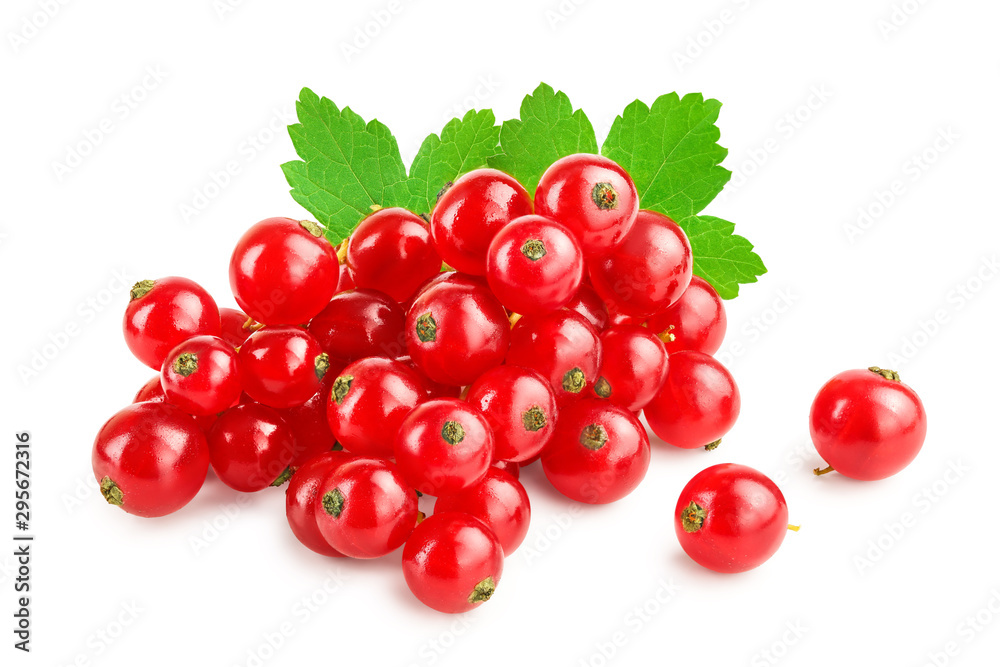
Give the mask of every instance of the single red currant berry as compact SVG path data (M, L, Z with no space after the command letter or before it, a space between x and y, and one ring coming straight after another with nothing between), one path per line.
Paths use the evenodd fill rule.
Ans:
M490 424L493 432L495 445L494 459L516 462L524 461L540 453L551 440L555 427L557 411L555 395L547 380L535 371L515 366L505 365L488 371L470 385L466 399L469 404L480 410Z
M469 281L443 281L428 289L414 301L407 315L405 331L408 351L414 363L433 381L452 386L466 386L486 371L503 363L510 338L510 324L504 308L486 287Z
M102 494L107 502L137 516L158 517L177 511L193 499L204 483L209 468L209 451L204 434L192 417L173 405L151 402L131 404L117 413L102 426L95 439L92 456L93 469Z
M311 550L325 556L342 557L345 555L332 548L320 532L317 521L315 500L322 482L341 465L355 459L352 455L342 451L329 451L311 458L295 471L290 480L286 492L286 518L293 533L300 542Z
M347 251L347 264L354 284L359 288L367 288L383 292L398 302L403 302L409 299L423 282L440 272L442 262L432 243L428 225L418 216L402 208L386 208L379 210L362 220L350 238Z
M242 393L235 349L222 339L214 336L196 336L180 344L170 352L164 361L161 371L161 381L166 400L193 415L212 415L224 411L238 402Z
M123 330L126 343L130 350L141 362L158 371L167 355L176 345L193 336L204 335L218 336L221 332L221 321L218 307L210 295L198 284L185 278L169 277L156 280L144 280L136 283L131 289L130 300L124 315Z
M496 233L514 219L532 213L531 199L524 187L513 178L495 169L477 169L462 176L440 194L432 215L430 228L434 244L443 261L458 271L475 275L485 275L487 251Z
M537 371L550 383L559 401L582 395L585 388L593 383L597 376L602 356L599 336L594 328L581 316L573 312L563 310L543 315L526 316L518 320L511 333L510 347L505 361L509 365L525 367Z
M611 160L597 155L580 153L562 158L551 165L541 177L534 197L537 213L566 225L578 238L584 255L588 257L605 254L621 244L636 220L639 200L635 185L624 169Z
M293 431L295 446L291 466L297 467L323 453L328 452L337 445L335 437L331 431L327 417L327 407L333 384L341 369L331 367L323 378L320 390L303 404L277 411Z
M777 551L788 529L788 512L785 500L780 490L767 476L747 466L727 463L709 467L693 477L683 489L675 508L675 531L683 549L695 562L709 569L723 573L743 572L755 568L767 560Z
M319 531L333 548L352 558L369 559L383 556L402 546L417 524L417 496L413 489L408 487L394 465L382 459L358 458L336 467L320 484L314 500L314 511Z
M565 305L566 309L575 312L580 315L592 325L596 331L601 332L609 326L610 316L607 306L592 288L582 284L573 299Z
M396 433L409 412L426 399L426 392L419 378L413 370L398 361L373 357L359 360L345 367L333 381L327 407L327 416L331 431L344 448L357 455L379 457L392 457Z
M320 389L320 384L330 365L329 357L311 335L299 327L290 326L264 327L251 335L240 349L238 355L240 374L245 391L253 400L275 408L287 408L304 403Z
M443 512L429 517L415 528L403 550L403 574L409 588L422 603L442 613L458 613L472 610L491 598L499 582L503 571L504 553L498 538L486 524L469 514L460 512Z
M456 494L439 498L434 502L434 515L444 512L465 512L483 521L494 533L500 542L506 557L514 552L526 536L530 520L530 502L526 491L517 479L509 473L492 466L481 481L469 488Z
M333 295L339 280L339 267L336 253L319 226L313 222L278 217L265 219L249 228L238 242L231 258L229 273L231 287L237 303L253 320L270 325L293 325L307 322L325 307Z
M291 466L295 448L295 442L292 430L277 411L259 403L250 403L236 406L221 414L207 435L212 466L221 481L233 489L243 492L256 492L271 486L280 486L287 481L292 472Z
M543 452L541 458L544 475L560 493L574 500L594 504L603 504L617 501L632 492L644 478L650 462L650 445L645 429L633 414L621 407L594 399L581 399L560 412L553 441Z
M875 367L867 369L849 370L836 375L821 388L813 402L810 413L810 432L818 454L830 465L824 470L817 469L815 474L823 474L834 470L853 479L864 480L884 479L899 472L912 462L921 449L926 435L927 419L923 404L915 392L900 380L896 372Z
M382 292L368 289L356 289L336 294L324 309L310 322L308 329L331 358L348 362L371 356L384 356L395 359L406 353L404 331L405 315L398 303Z
M684 231L667 216L655 212L640 211L633 227L621 245L611 253L592 260L589 265L589 272L594 288L605 301L624 314L645 317L667 308L681 297L691 280L693 264L691 246Z
M145 383L136 394L132 403L150 402L159 403L167 402L163 391L160 374L158 374ZM191 415L200 428L207 433L217 418L217 414L205 415L207 416Z
M662 387L667 375L668 365L667 354L661 339L646 327L625 324L612 327L601 334L602 364L592 390L598 397L606 399L633 412L638 412L655 397Z
M647 323L649 329L660 334L668 353L684 350L693 350L712 355L721 347L727 329L727 319L722 300L712 286L699 276L692 276L690 284L674 304L650 317Z
M435 399L426 402L414 409L403 422L396 437L394 452L400 471L409 484L421 492L435 496L454 494L479 482L486 473L493 458L494 446L492 430L484 416L472 406L458 399Z

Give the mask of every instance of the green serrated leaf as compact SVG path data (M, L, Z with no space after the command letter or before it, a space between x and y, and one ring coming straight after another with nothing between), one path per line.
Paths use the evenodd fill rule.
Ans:
M735 224L714 216L690 216L677 222L685 231L691 243L694 263L694 273L700 276L712 285L723 299L731 299L738 296L740 284L757 283L757 277L764 274L767 270L761 259L753 250L753 244L744 237L733 234Z
M491 110L478 111L470 110L462 119L454 118L446 124L440 135L431 134L423 142L411 166L409 178L395 187L391 197L396 205L402 206L416 213L430 213L436 203L437 195L448 182L469 171L487 166L489 160L498 154L500 129Z
M638 100L629 105L614 121L602 149L602 154L620 164L629 173L636 185L642 207L661 212L678 221L698 213L724 188L732 173L719 165L729 152L717 143L720 135L715 124L722 104L714 99L705 100L701 94L689 94L680 99L676 92L658 97L650 108Z
M576 153L598 153L598 147L595 132L589 120L582 110L574 111L567 95L561 91L557 93L549 85L541 83L532 94L525 97L521 105L519 119L511 119L504 122L500 132L500 144L503 152L490 160L490 166L512 175L533 195L540 177L551 164L560 158Z
M340 109L329 99L319 97L308 88L303 88L296 106L299 123L289 126L288 131L296 151L301 159L283 164L282 169L290 186L292 197L312 214L326 229L327 238L335 244L346 238L361 219L370 212L372 205L388 205L386 195L407 178L396 140L386 126L376 120L367 123L349 108Z

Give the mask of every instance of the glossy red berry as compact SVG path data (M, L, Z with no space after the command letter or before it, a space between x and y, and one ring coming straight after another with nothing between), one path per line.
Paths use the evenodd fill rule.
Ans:
M252 321L248 316L241 311L228 308L220 308L221 330L221 338L234 348L239 348L253 332Z
M506 364L525 367L538 372L550 383L559 401L582 395L585 389L595 381L601 362L601 349L599 336L594 328L580 315L565 309L548 314L522 317L513 328Z
M314 502L314 511L319 531L333 548L352 558L368 559L383 556L402 546L417 524L417 496L413 489L408 487L393 464L381 459L358 458L338 466L319 485Z
M130 293L130 301L124 314L123 331L126 343L132 353L142 362L155 370L159 371L166 356L174 347L190 337L201 335L219 336L221 332L221 321L218 307L210 295L198 284L185 278L168 277L155 280L143 280L133 286Z
M317 456L334 448L336 440L330 428L327 416L327 408L334 381L342 368L330 368L322 380L320 390L301 405L279 410L278 412L292 430L295 444L291 465L297 467Z
M893 371L873 367L842 372L825 384L814 399L810 413L810 432L818 454L830 465L827 469L815 471L820 474L834 470L849 477L860 480L879 480L898 473L913 461L922 447L926 435L927 419L923 404L915 392L899 380L899 375Z
M559 159L548 168L541 177L535 193L535 212L566 225L577 237L586 257L605 254L621 244L636 220L639 198L634 184L624 169L611 160L594 154L576 154Z
M400 471L409 484L422 493L437 496L457 493L479 482L487 472L493 459L494 445L492 430L484 416L472 406L458 399L433 399L418 406L405 419L399 429L394 446L395 458Z
M409 355L397 358L399 361L405 364L413 370L419 378L427 393L427 398L457 398L461 396L463 389L461 387L443 384L432 380L413 362Z
M728 463L708 467L690 480L681 493L675 509L675 530L683 550L695 561L706 568L723 573L743 572L755 568L770 558L780 546L788 529L788 510L782 493L768 477L750 467Z
M556 426L556 432L550 445L543 451L541 459L545 476L559 492L574 500L594 504L610 503L623 498L636 488L646 474L650 460L650 444L644 427L632 413L618 406L595 399L581 399L561 411Z
M407 315L405 331L408 351L414 363L433 381L452 386L466 386L486 371L503 363L510 338L510 324L505 310L486 287L471 281L452 280L440 282L426 290L414 302Z
M714 449L734 425L740 410L740 395L733 377L725 367L709 355L693 351L682 351L670 355L666 380L660 391L643 410L652 431L668 444L685 449L699 448Z
M313 457L299 467L292 476L286 490L286 518L293 533L300 542L311 550L325 556L342 557L345 556L330 545L319 530L317 522L315 500L322 482L341 465L355 459L352 455L342 451L329 451Z
M522 542L527 533L530 520L530 502L526 491L517 479L509 473L496 467L491 467L484 478L475 485L456 494L437 498L434 507L434 514L445 512L465 512L483 521L493 532L500 542L505 556L510 556Z
M209 416L223 411L238 403L242 392L235 349L219 337L211 336L196 336L185 341L173 349L164 360L161 372L161 383L167 401L194 415Z
M521 464L513 462L500 460L493 462L492 466L509 474L517 480L520 476L520 470Z
M610 316L608 309L604 302L590 286L581 284L577 294L565 305L566 309L575 312L580 315L592 325L596 331L601 332L609 326Z
M514 219L532 213L531 199L524 187L513 178L495 169L477 169L462 176L441 194L432 214L430 229L435 247L446 264L461 272L476 275L485 275L487 251L496 233Z
M403 572L407 585L416 597L427 606L444 613L458 613L472 610L491 598L503 573L504 553L499 540L486 524L469 514L460 512L443 512L429 517L416 527L403 549Z
M220 480L228 486L240 492L256 492L271 486L279 486L289 479L296 444L292 430L276 410L258 403L249 403L236 406L221 414L207 435L212 466Z
M326 306L333 295L339 281L339 263L333 247L325 237L323 231L316 223L277 217L263 220L250 227L239 240L231 258L229 273L230 283L235 299L245 313L258 322L270 325L293 325L306 323Z
M667 375L668 365L667 354L661 339L646 327L626 324L612 327L601 334L602 364L592 390L598 397L606 399L633 412L638 412L655 397L662 387Z
M157 374L144 384L136 394L132 403L150 402L159 403L167 402L163 391L160 374ZM191 415L192 417L202 430L207 433L218 416L215 414L205 416Z
M405 418L413 409L427 398L425 389L414 371L399 361L373 357L359 360L345 367L334 380L327 406L327 416L331 431L343 447L353 453L362 456L391 457L397 431Z
M359 288L378 290L399 302L407 301L422 283L441 271L441 260L432 242L427 223L416 215L402 208L384 208L363 219L351 236L347 250L347 263L353 283Z
M677 301L667 308L649 317L647 325L651 331L660 333L668 353L684 350L693 350L712 355L721 347L727 329L727 318L722 300L712 286L699 276L692 276L690 284Z
M209 451L204 434L192 417L172 405L152 402L133 403L117 413L102 426L95 439L92 455L93 469L102 494L107 502L137 516L150 517L164 516L180 509L192 500L204 483L209 468Z
M495 449L494 458L503 461L521 462L529 459L542 451L551 440L555 427L557 412L555 395L547 380L535 371L517 366L503 365L486 372L470 385L466 399L468 403L478 409L490 424L494 435Z
M371 356L384 356L396 359L406 353L404 330L405 315L398 303L384 293L369 289L355 289L338 293L322 311L310 322L308 329L331 359L347 362Z
M274 408L287 408L304 403L320 389L320 384L330 365L329 357L311 335L301 328L292 326L264 327L251 335L240 349L238 355L240 374L245 392L254 400Z
M609 303L624 314L645 317L667 308L681 297L691 280L693 263L691 247L684 231L666 215L644 210L639 212L636 222L622 244L612 252L592 260L589 265L589 274L595 290Z

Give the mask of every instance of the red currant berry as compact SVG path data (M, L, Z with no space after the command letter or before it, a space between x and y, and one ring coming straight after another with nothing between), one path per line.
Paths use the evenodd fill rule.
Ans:
M782 493L768 477L750 467L728 463L709 467L693 477L683 489L675 509L675 531L683 549L695 562L709 569L723 573L743 572L755 568L767 560L777 551L788 529L788 510Z
M581 316L573 312L562 310L544 315L527 316L518 320L511 333L510 348L506 358L506 364L529 368L536 371L548 380L560 402L582 394L584 389L596 379L602 356L599 336L594 328Z
M407 315L405 331L408 351L414 363L431 379L442 384L454 386L466 386L486 371L503 363L510 338L510 324L505 310L486 287L470 281L451 280L442 282L428 289L414 301Z
M133 286L130 293L130 301L124 314L123 331L126 343L132 353L142 362L155 370L159 371L166 356L174 347L190 337L201 335L219 336L221 332L221 321L218 307L210 295L198 284L185 278L168 277L156 280L143 280Z
M320 533L315 512L316 508L315 500L322 482L341 465L355 459L349 454L342 451L330 451L311 458L295 471L290 480L286 492L286 518L293 533L300 542L311 550L324 556L343 557L344 555L332 547Z
M529 215L516 219L497 233L490 246L487 259L487 276L491 290L509 311L523 314L548 312L560 308L571 300L578 290L583 271L583 258L578 242L563 225L536 215Z
M378 290L401 302L408 300L422 283L440 272L442 262L432 243L428 225L418 216L402 208L387 208L379 210L362 220L350 238L347 251L347 263L352 280L357 287Z
M237 403L242 393L235 349L222 339L214 336L196 336L175 347L164 360L161 372L161 381L166 400L193 415L209 416L224 411Z
M327 416L327 407L334 379L339 375L339 369L331 368L324 377L319 391L301 405L279 410L279 413L292 430L295 442L294 452L291 464L295 468L323 453L328 452L336 446L336 440L330 428Z
M142 386L133 399L133 403L149 402L160 403L166 402L166 398L163 392L161 377L159 374L150 379L147 383ZM217 417L216 413L205 416L191 415L200 428L206 433L214 423Z
M334 379L327 406L327 416L331 431L345 449L362 456L391 457L396 434L407 414L426 399L426 392L415 372L402 363L384 358L361 359L349 365Z
M595 394L633 412L638 412L655 397L662 387L667 375L668 365L667 354L662 341L646 327L625 324L612 327L601 334L602 364L593 388Z
M494 446L492 430L484 416L472 406L458 399L433 399L415 408L402 423L396 438L394 451L397 464L406 481L420 492L435 496L454 494L479 482L486 473L493 458Z
M620 246L611 253L592 260L589 265L589 272L594 288L603 299L625 314L646 317L668 307L679 299L691 281L693 262L690 244L684 231L665 215L646 210L640 211L634 226Z
M336 294L342 292L357 288L346 264L343 264L340 269L339 279L336 290Z
M557 413L555 396L551 387L544 377L527 368L505 365L488 371L470 385L466 399L469 404L480 410L490 424L494 435L495 449L494 458L503 461L521 462L529 459L542 451L552 438L555 427Z
M324 309L310 322L308 329L331 358L348 362L371 356L383 356L395 358L405 354L405 338L403 334L405 315L399 304L385 294L371 289L356 289L336 294Z
M433 381L422 372L416 365L409 356L403 356L398 358L399 361L405 364L414 371L420 380L427 393L427 398L459 398L462 393L462 387L447 385Z
M293 325L307 322L325 307L333 295L339 281L338 259L333 247L325 237L323 231L316 223L285 218L268 218L250 227L239 240L231 258L229 273L231 287L237 303L253 320L270 325Z
M560 493L574 500L594 504L603 504L617 501L632 492L644 478L650 462L650 444L645 429L633 414L621 407L594 399L584 399L570 405L560 413L552 443L543 451L541 461L545 476Z
M509 474L517 480L520 476L520 464L515 462L498 460L493 462L492 466Z
M476 275L485 275L487 251L496 233L515 218L533 213L531 199L524 187L513 178L502 172L491 169L477 169L462 176L440 195L432 215L430 228L434 244L445 263L461 272Z
M669 356L667 377L661 390L643 410L652 431L668 444L685 449L699 448L714 449L734 425L740 410L740 395L733 377L725 367L709 355L693 351L680 351Z
M537 213L564 224L577 236L585 256L589 257L606 253L621 244L636 220L639 200L635 185L624 169L611 160L597 155L580 153L559 159L548 168L541 177L535 193L535 204Z
M321 382L330 365L329 357L311 335L299 327L288 326L264 327L249 337L238 353L240 372L245 391L253 400L275 408L286 408L302 404L319 391Z
M259 403L250 403L236 406L221 414L207 435L212 466L220 480L233 489L243 492L256 492L271 486L280 486L286 482L291 474L291 467L296 445L292 430L277 411Z
M592 325L596 331L601 332L609 326L610 320L610 315L607 307L591 286L581 285L573 299L565 305L565 309L575 312L580 315Z
M429 517L415 528L403 550L403 571L406 582L411 591L425 605L443 613L460 613L476 608L492 596L501 578L504 561L504 553L498 538L481 520L463 512L443 512Z
M926 435L927 421L923 404L915 392L899 380L899 375L893 371L872 367L866 370L861 369L842 372L826 383L814 399L810 413L810 433L818 453L830 466L815 473L822 474L833 470L857 480L879 480L898 473L913 461L922 447Z
M668 353L684 350L693 350L712 355L721 347L727 329L727 319L722 300L711 285L698 276L692 276L689 286L674 304L649 318L647 324L649 329L660 334Z
M205 436L192 417L172 405L152 402L131 404L117 413L102 426L95 439L92 456L93 469L102 494L109 504L118 506L130 514L146 517L164 516L180 509L193 499L205 481L209 465L209 452Z
M239 348L253 332L252 326L253 322L248 316L241 311L228 308L220 308L221 330L221 338L235 348Z
M319 485L314 502L314 511L319 531L332 547L349 557L364 559L381 557L402 546L417 524L417 496L413 489L406 485L396 467L390 462L379 459L359 458L336 467Z
M438 498L434 506L434 514L445 512L465 512L483 521L494 533L499 540L506 557L514 552L526 536L530 520L530 504L528 496L524 488L514 476L496 467L491 467L484 478L478 483L467 489L456 494Z

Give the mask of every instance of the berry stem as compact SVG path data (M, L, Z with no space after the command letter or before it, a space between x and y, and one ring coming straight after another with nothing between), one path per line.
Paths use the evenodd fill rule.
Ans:
M790 524L788 524L788 530L794 531L795 532L799 532L801 526Z
M828 466L825 468L817 468L813 470L814 474L818 476L826 474L834 471L834 468L832 466Z

